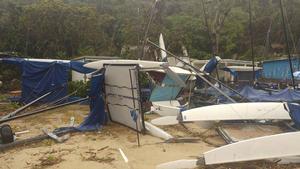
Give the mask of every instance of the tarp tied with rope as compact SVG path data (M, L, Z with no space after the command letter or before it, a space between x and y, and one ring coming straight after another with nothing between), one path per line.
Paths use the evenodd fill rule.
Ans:
M21 81L22 89L21 102L28 103L37 98L51 91L55 91L50 95L40 101L41 102L51 102L63 97L67 95L67 87L69 71L72 69L81 73L90 73L94 70L83 67L83 62L76 61L60 60L38 59L9 58L1 58L0 61L3 63L18 65L21 70L22 74L22 83Z

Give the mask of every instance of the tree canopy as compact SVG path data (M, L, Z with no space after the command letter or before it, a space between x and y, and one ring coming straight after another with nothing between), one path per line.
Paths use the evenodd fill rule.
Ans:
M182 48L186 48L190 57L200 59L206 59L214 53L224 58L245 59L250 59L249 15L248 0L159 0L153 11L152 8L155 0L0 0L0 52L14 52L22 56L45 58L59 58L70 59L77 56L86 55L111 55L129 58L138 58L138 53L131 54L129 50L141 45L143 38L152 11L153 13L153 19L149 27L148 37L157 43L160 32L164 35L167 49L178 55L182 55ZM283 54L285 45L280 15L279 0L251 0L252 5L253 23L254 54L257 60L271 58L278 54ZM291 49L292 53L299 53L300 47L300 23L298 19L300 15L300 0L283 0Z

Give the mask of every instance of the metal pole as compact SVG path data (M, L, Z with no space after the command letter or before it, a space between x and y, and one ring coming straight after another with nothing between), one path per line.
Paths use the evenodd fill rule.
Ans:
M7 115L0 117L0 120L2 120L12 117L16 115L30 106L35 103L46 97L55 91L51 91L47 93L34 100L27 104L22 107L19 108L13 112L12 112Z
M282 24L284 32L284 34L286 45L286 52L288 53L288 57L290 69L292 79L292 83L294 90L295 88L295 82L293 72L292 62L291 60L290 47L289 45L287 33L285 20L284 13L283 9L282 0L279 0L280 4L280 7L282 19Z
M135 121L136 125L136 131L138 144L138 147L140 147L140 141L138 128L138 124L137 120Z
M130 80L131 86L131 90L133 99L132 102L133 100L134 112L137 116L138 114L136 112L136 107L135 100L136 102L134 94L133 87L132 79L131 70L129 70ZM138 144L138 148L140 146L139 131L138 125L139 115L135 121L136 126L136 130ZM142 110L139 110L139 114L140 112Z
M150 17L149 22L148 22L146 27L143 41L141 54L139 57L139 59L143 59L145 54L145 47L146 43L149 30L152 20L153 20L155 8L158 0L155 0L155 1L151 9L150 13Z
M77 103L82 102L86 100L88 100L88 98L83 98L73 101L57 105L53 106L43 109L35 110L31 112L24 114L18 115L4 119L0 119L0 123L2 123L14 120L20 118L29 116L45 112L46 111L61 107Z
M250 35L251 47L251 55L252 61L253 77L253 83L252 81L253 85L255 81L255 69L254 56L254 52L253 39L253 35L252 20L252 12L251 1L253 0L248 0L249 8L249 31Z

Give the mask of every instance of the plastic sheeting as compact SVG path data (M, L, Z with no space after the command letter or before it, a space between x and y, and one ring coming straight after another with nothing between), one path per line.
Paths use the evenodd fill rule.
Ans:
M180 86L176 84L172 78L171 78L166 74L163 81L162 82L162 86L156 86L153 90L150 97L150 101L158 101L173 100L177 97L182 88L183 87L178 87ZM184 82L188 79L189 75L185 75L181 74L179 76Z
M90 113L87 118L83 121L77 129L81 131L87 131L96 130L101 128L101 126L105 124L107 120L106 114L104 106L103 93L102 93L104 81L104 75L102 74L96 74L98 75L93 75L91 81L91 86L89 95L90 99Z

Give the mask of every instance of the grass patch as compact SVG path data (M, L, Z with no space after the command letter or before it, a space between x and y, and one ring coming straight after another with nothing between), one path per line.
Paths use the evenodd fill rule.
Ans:
M39 159L39 163L34 165L32 168L33 169L40 169L51 166L58 164L63 161L62 157L61 156L47 155L48 156L44 156Z

